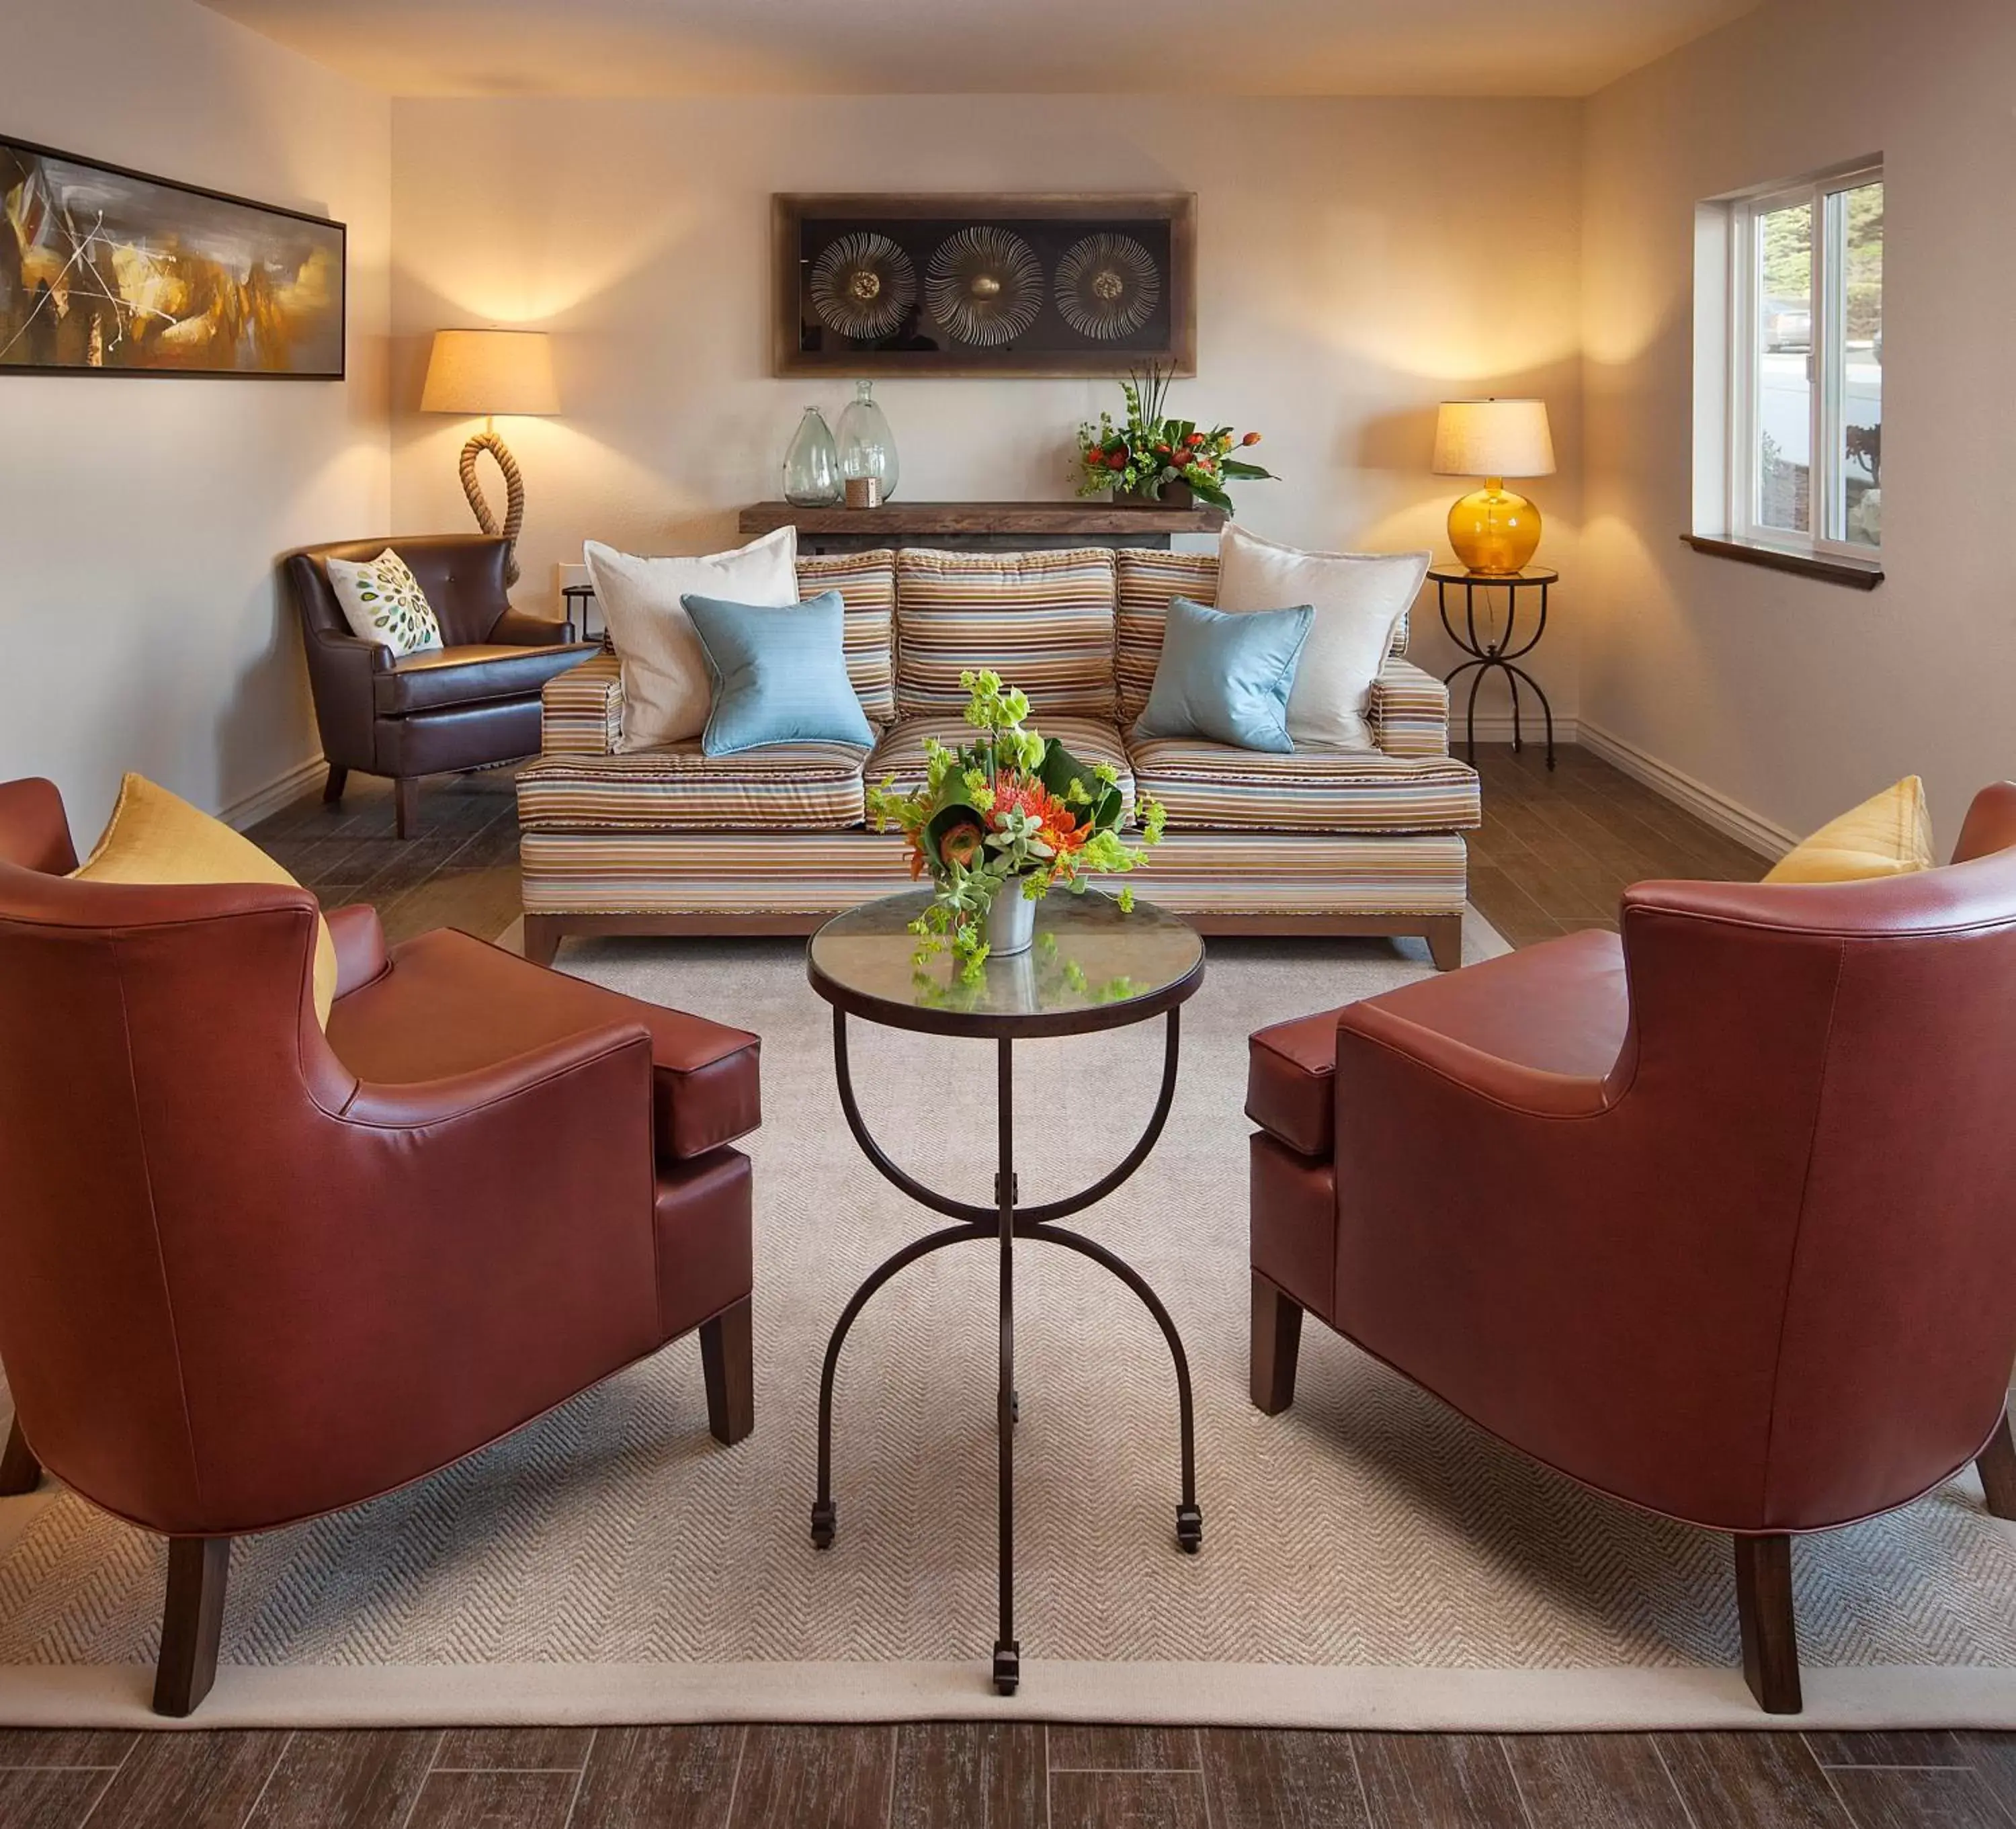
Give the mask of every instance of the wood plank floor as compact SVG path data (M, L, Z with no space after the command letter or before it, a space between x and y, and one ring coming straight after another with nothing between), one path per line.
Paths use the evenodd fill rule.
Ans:
M1504 1737L920 1723L874 1727L729 1726L159 1734L0 1731L0 1824L6 1829L2016 1829L2016 1734L1786 1733ZM1755 877L1762 861L1579 748L1564 748L1551 776L1535 752L1481 747L1486 823L1474 843L1473 898L1515 945L1613 921L1621 888L1644 877ZM373 901L394 939L445 923L493 936L518 912L515 826L508 772L428 786L423 837L402 845L392 837L390 796L362 783L339 808L310 797L267 820L254 834L329 902Z

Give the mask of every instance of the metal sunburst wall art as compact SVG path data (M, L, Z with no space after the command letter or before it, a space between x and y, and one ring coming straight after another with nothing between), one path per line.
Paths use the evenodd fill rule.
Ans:
M822 324L844 337L862 341L877 340L896 331L913 308L916 298L916 268L909 255L888 236L873 231L859 231L841 236L830 245L813 264L808 286L812 308Z
M1058 263L1054 279L1054 297L1059 313L1072 329L1089 338L1106 341L1129 336L1148 322L1161 297L1161 281L1154 257L1139 240L1122 233L1100 232L1085 236L1073 243Z
M927 276L926 296L931 315L957 342L982 348L1011 344L1031 327L1042 306L1042 268L1028 242L1012 231L997 227L977 226L963 229L947 239L932 255Z
M1150 365L1179 377L1196 373L1197 200L1180 193L838 193L772 196L771 347L775 374L851 380L901 376L1109 378Z

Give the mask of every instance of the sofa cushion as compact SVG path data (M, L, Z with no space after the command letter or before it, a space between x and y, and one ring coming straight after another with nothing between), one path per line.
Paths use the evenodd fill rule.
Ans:
M560 754L545 756L520 772L517 785L520 822L524 829L667 830L757 829L819 830L853 826L863 819L863 748L838 743L806 742L778 744L715 758L706 756L698 740L607 757Z
M1068 715L1113 722L1117 703L1114 679L1114 560L1106 548L995 554L905 549L897 553L897 698L898 716L907 718L960 712L969 698L959 679L963 669L992 669L1028 695L1038 725Z
M891 777L898 790L911 792L924 783L926 741L934 739L949 748L971 743L977 733L960 718L941 717L911 719L898 723L884 736L867 760L866 779L878 784ZM1085 718L1046 718L1036 727L1045 738L1055 738L1082 761L1093 765L1107 761L1117 769L1124 805L1123 821L1132 818L1135 786L1121 733L1111 725Z
M847 671L866 715L879 726L891 724L896 716L894 683L893 635L895 592L894 551L880 549L864 553L823 556L798 555L796 570L801 599L808 599L830 589L841 594L844 611L844 649Z
M481 1068L610 1021L639 1021L650 1032L653 1059L654 1130L660 1154L675 1160L695 1158L754 1130L760 1122L760 1042L753 1034L603 989L538 966L454 930L441 928L391 949L388 970L335 1003L327 1031L331 1047L347 1070L367 1083L398 1085L448 1078Z
M1284 754L1262 753L1193 739L1147 738L1131 741L1129 753L1139 788L1166 806L1171 829L1271 830L1287 832L1427 832L1473 828L1480 823L1478 780L1474 770L1450 757L1392 757L1377 751L1301 748Z
M1219 562L1215 553L1181 553L1125 548L1116 555L1116 677L1120 700L1119 722L1130 728L1147 703L1159 660L1165 614L1171 599L1179 595L1202 605L1216 607ZM1391 653L1405 653L1409 639L1409 616L1403 613L1392 636Z
M482 643L424 650L394 660L390 670L373 675L376 707L381 715L399 715L447 707L538 694L547 681L578 664L596 651L591 645L529 646Z

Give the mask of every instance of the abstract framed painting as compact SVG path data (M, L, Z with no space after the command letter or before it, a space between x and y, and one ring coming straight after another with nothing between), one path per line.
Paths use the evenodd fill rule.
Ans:
M905 194L778 195L773 197L773 369L778 375L1107 377L1154 364L1181 376L1195 374L1195 197L1185 194Z
M135 171L0 135L0 373L121 374L337 381L345 375L346 229L340 222Z

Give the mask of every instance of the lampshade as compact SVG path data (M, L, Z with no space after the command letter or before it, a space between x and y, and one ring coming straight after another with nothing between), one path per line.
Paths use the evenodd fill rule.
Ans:
M423 412L488 416L549 416L560 411L553 366L549 337L545 332L491 329L444 329L435 332L421 403Z
M1542 476L1553 473L1556 466L1546 405L1539 399L1488 399L1445 401L1440 405L1432 468L1435 474L1492 477Z

